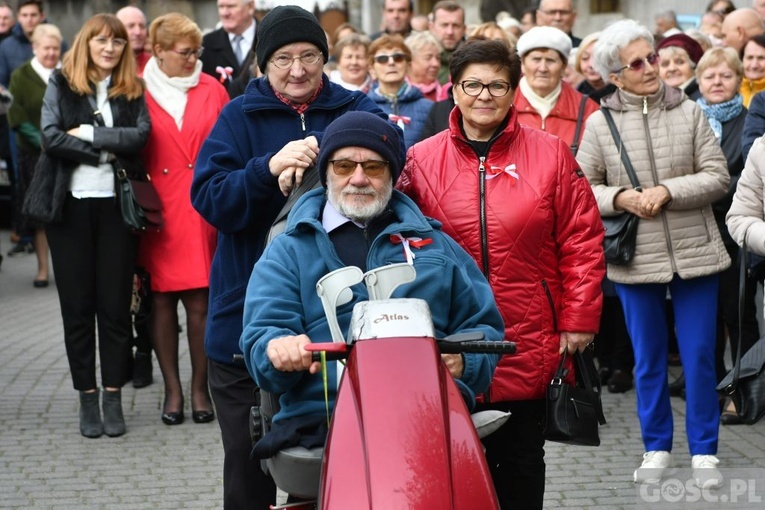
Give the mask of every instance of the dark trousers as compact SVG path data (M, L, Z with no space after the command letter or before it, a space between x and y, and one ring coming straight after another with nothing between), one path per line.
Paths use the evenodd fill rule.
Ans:
M737 349L742 348L742 356L760 339L757 317L757 307L755 299L757 282L752 280L747 281L743 305L742 338L739 342L739 322L738 318L739 306L739 247L726 246L732 261L731 267L723 271L720 275L720 279L717 330L716 367L718 382L727 374L724 362L725 340L725 332L726 326L731 345L731 353L734 362Z
M543 400L504 402L486 404L478 403L474 412L492 409L512 413L507 422L498 430L482 440L485 447L487 460L500 506L502 510L517 509L531 510L543 508L545 485L544 441L542 431L545 409Z
M595 337L595 353L601 368L606 367L612 370L620 370L632 373L634 362L632 347L620 300L616 294L613 283L604 278L603 287L604 293L599 332Z
M250 459L252 444L249 431L250 408L256 404L254 393L256 386L246 368L209 361L208 366L208 377L211 394L214 403L221 432L224 451L224 509L229 510L251 509L258 510L268 510L269 505L275 504L276 488L272 478L262 471L259 460Z
M104 387L121 387L126 380L127 362L126 353L132 342L132 328L129 310L132 287L132 277L137 245L136 237L125 228L114 198L98 198L76 199L69 195L64 206L63 222L46 226L63 321L65 344L75 390L83 391L97 388L95 369L96 351L96 326L98 333L98 348L101 371L101 382Z

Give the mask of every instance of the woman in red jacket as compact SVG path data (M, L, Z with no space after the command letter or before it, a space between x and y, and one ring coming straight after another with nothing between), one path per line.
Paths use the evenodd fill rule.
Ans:
M181 424L184 419L184 402L178 364L178 301L184 305L187 317L187 332L192 369L191 396L192 419L198 424L214 420L212 404L208 390L207 363L204 348L204 335L207 311L210 266L216 246L216 231L191 207L190 190L197 153L216 121L219 113L228 101L226 90L213 78L201 72L202 35L197 25L187 17L178 13L171 13L155 19L149 30L153 55L146 65L143 75L147 85L146 101L152 121L152 131L143 155L144 164L162 200L165 225L162 231L145 233L141 239L139 262L150 272L153 295L152 335L154 347L165 384L165 398L161 420L168 425Z
M425 214L441 221L445 230L471 254L490 283L506 325L506 340L517 342L518 354L501 359L480 408L513 412L507 423L485 441L489 464L502 508L543 508L545 471L542 429L545 390L553 375L564 348L571 352L586 348L598 328L601 305L601 283L605 268L602 246L602 223L589 184L573 158L567 143L542 131L519 125L513 100L520 78L520 58L499 41L478 40L465 43L453 54L450 64L456 106L450 115L450 128L412 147L397 187L414 199Z
M570 146L575 154L584 130L584 124L588 117L599 108L596 102L588 99L562 79L566 69L572 41L569 36L557 28L546 26L539 26L531 29L519 38L517 47L522 63L523 76L520 80L514 103L518 113L518 119L521 124L541 129L560 138Z

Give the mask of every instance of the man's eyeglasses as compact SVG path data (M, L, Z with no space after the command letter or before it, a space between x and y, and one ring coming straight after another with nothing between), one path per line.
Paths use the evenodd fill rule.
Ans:
M341 159L337 160L330 160L335 174L341 176L347 176L353 173L360 164L366 176L371 177L378 177L383 174L390 162L378 160L356 161L348 159Z
M653 53L642 59L638 59L634 60L628 64L620 68L618 72L621 72L627 69L637 72L641 72L643 70L646 63L652 66L656 65L660 57L655 53Z
M379 64L385 64L389 63L391 59L396 63L404 62L407 58L406 54L400 53L395 53L390 55L384 54L374 56L374 61Z
M280 54L272 58L271 61L275 66L281 69L286 69L291 68L295 60L299 60L304 66L309 66L317 64L323 55L319 52L310 51L294 57L286 54Z
M503 97L510 91L510 84L503 81L497 81L486 84L479 81L471 80L466 80L459 83L464 93L470 96L475 97L480 96L484 89L484 88L488 90L490 95L494 97Z
M193 56L197 58L197 59L201 57L205 47L201 47L197 49L188 49L181 51L176 50L171 48L171 52L172 51L180 56L184 59L188 60Z
M565 17L569 16L574 12L571 10L561 10L557 9L549 10L542 10L540 9L537 11L541 12L546 15L552 17Z
M126 39L118 38L112 38L104 36L99 36L92 39L98 46L105 47L111 42L114 49L121 49L125 47L127 43Z

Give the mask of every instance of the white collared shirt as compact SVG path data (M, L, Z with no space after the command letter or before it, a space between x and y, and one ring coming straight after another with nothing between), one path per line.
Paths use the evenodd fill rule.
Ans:
M327 200L325 203L322 215L322 225L328 234L332 232L332 231L349 222L353 223L358 227L364 229L365 225L354 221L344 216Z
M255 38L256 28L256 23L254 19L251 24L241 35L243 39L239 43L240 45L241 53L246 60L247 53L251 50ZM237 34L232 33L228 33L229 40L233 50L234 38Z

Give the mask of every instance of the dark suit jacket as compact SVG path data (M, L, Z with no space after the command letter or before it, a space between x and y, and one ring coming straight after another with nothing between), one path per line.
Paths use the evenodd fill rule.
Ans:
M204 35L202 43L204 50L201 60L203 64L202 71L220 80L220 75L214 70L219 66L225 67L230 66L233 70L232 79L225 82L224 85L228 89L233 80L240 74L241 68L237 61L232 49L228 33L221 28Z

